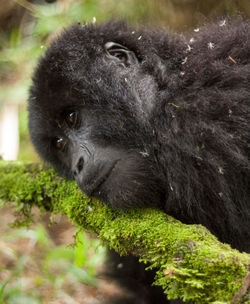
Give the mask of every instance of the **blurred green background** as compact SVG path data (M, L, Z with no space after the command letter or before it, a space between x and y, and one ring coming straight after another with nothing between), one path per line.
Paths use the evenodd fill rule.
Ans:
M187 33L205 22L218 17L222 18L226 15L235 16L241 14L250 18L250 0L244 0L128 0L60 0L56 1L32 0L0 0L0 157L7 159L16 159L28 161L40 161L30 144L27 127L27 118L26 103L33 70L39 57L43 54L51 40L55 38L62 29L73 22L100 22L111 19L124 19L134 26L144 25L165 27L169 30ZM102 269L104 250L99 241L94 237L81 232L76 233L77 242L74 246L67 246L74 242L73 235L77 232L65 218L60 217L56 219L59 224L48 227L49 215L44 215L37 223L26 229L13 229L8 226L14 220L13 212L4 206L1 210L0 221L0 303L28 303L102 303L104 298L115 292L115 287L106 283L100 278L96 279L96 273Z

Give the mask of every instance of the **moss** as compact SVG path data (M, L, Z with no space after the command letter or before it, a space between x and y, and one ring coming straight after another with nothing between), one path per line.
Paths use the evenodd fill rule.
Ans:
M250 263L250 256L232 249L228 245L220 243L207 229L200 225L185 225L158 210L150 209L139 209L123 211L113 210L99 202L88 198L81 193L75 182L62 180L53 170L47 169L40 165L17 163L1 162L0 163L0 199L15 203L16 208L22 216L22 220L26 224L32 219L31 212L31 207L35 205L39 207L41 211L49 210L53 213L62 213L66 215L80 228L93 231L98 234L101 239L121 254L132 254L140 257L142 263L148 264L148 268L158 268L155 284L162 286L169 299L175 299L179 297L185 300L191 300L195 303L211 303L215 304L230 303L242 284L242 279L247 276ZM240 303L247 303L247 299Z

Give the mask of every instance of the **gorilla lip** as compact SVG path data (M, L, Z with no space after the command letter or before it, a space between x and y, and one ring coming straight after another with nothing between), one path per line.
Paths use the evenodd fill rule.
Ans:
M114 161L112 165L108 168L107 172L94 183L92 187L90 187L89 191L85 192L88 196L92 196L93 194L98 192L98 191L101 187L107 180L110 176L115 168L116 168L117 164L120 160L121 159L116 159L118 160Z

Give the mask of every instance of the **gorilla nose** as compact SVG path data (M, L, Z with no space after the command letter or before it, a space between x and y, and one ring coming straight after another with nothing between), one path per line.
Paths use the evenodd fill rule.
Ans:
M73 174L75 178L82 172L84 164L84 160L82 156L81 156L76 163L76 164L73 168Z

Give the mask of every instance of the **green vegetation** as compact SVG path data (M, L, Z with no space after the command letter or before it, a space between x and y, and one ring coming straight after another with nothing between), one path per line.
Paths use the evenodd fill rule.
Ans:
M48 234L43 225L39 224L34 226L32 230L14 229L4 234L1 239L0 258L8 267L1 267L1 273L6 275L0 275L1 280L0 285L0 304L6 303L19 304L27 303L38 304L52 301L54 297L68 299L68 303L75 303L71 297L72 289L83 289L83 284L89 286L88 288L95 290L97 285L97 280L95 277L95 269L100 263L102 259L104 249L100 245L99 240L90 240L87 235L79 232L77 235L77 241L74 246L55 246L55 244ZM25 254L20 250L20 246L25 246ZM43 291L47 288L47 292Z
M68 216L79 228L96 232L100 238L121 254L133 254L140 257L142 262L146 263L151 268L158 268L157 275L155 283L163 287L170 300L179 297L185 300L193 300L196 304L209 303L230 303L242 284L242 279L249 275L250 256L231 249L229 245L222 244L205 228L200 225L185 225L158 210L150 209L144 209L121 211L113 210L97 201L86 198L72 181L67 182L59 177L51 170L44 170L41 165L15 164L2 162L0 166L0 198L16 202L16 207L22 217L16 222L17 226L22 223L26 224L32 220L31 208L34 204L43 210L47 209L56 214L60 212ZM247 303L246 299L241 303Z

